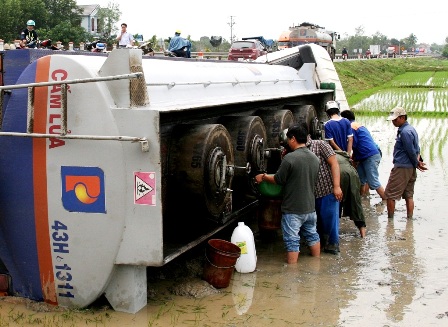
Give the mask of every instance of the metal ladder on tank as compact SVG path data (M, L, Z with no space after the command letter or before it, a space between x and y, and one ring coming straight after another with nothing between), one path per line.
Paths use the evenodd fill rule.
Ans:
M144 137L122 136L79 135L67 135L67 85L72 84L99 82L118 80L125 79L139 78L143 77L143 72L136 72L136 73L90 78L70 80L47 82L43 82L23 84L14 85L0 86L0 136L12 136L21 137L44 138L72 139L83 140L98 140L113 141L138 142L141 146L142 152L149 152L149 146L148 139ZM60 85L61 89L61 128L59 134L54 134L34 133L34 95L36 87L44 87ZM2 132L3 122L3 109L5 93L15 89L23 89L28 88L27 109L27 133L15 132Z

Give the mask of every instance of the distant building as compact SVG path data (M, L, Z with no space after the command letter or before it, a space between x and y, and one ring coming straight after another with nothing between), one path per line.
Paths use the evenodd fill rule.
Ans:
M101 7L97 4L93 4L91 5L78 5L78 7L82 9L81 20L81 27L82 27L91 34L93 35L97 35L98 33L98 14L99 10Z

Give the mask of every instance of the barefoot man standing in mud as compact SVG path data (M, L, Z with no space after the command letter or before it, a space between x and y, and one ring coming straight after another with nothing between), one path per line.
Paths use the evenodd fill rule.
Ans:
M413 218L414 204L413 196L414 192L414 187L417 176L416 169L423 171L428 169L420 155L420 151L418 135L415 129L407 121L407 115L405 109L401 107L396 107L391 111L387 120L392 122L395 127L398 127L396 141L393 152L393 165L385 191L385 195L387 200L387 206L388 218L394 218L395 202L401 198L405 199L408 220Z

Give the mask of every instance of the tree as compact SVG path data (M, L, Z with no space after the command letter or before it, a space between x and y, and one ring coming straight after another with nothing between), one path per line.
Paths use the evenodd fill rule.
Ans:
M0 35L5 40L11 42L19 38L21 32L26 26L26 22L31 19L35 20L36 24L36 30L47 27L45 22L48 14L45 8L45 3L41 0L36 0L31 2L26 0L3 0L0 6L0 17L2 17L2 24L0 24Z
M364 35L365 31L364 26L360 25L362 26L357 26L359 27L355 28L355 36L360 36Z
M20 4L19 0L3 0L0 9L0 17L2 17L2 24L0 24L0 37L9 43L18 38L20 31L20 27L24 28L24 23L20 24L20 18L16 14L19 9L20 11Z
M114 43L114 39L116 35L117 28L115 26L121 16L121 12L119 8L119 5L113 2L109 2L106 8L100 8L98 15L98 31L103 39L109 43Z
M45 6L45 10L49 13L46 16L47 21L42 23L42 26L46 27L51 29L58 25L62 23L69 22L73 26L79 26L81 21L80 16L82 14L82 10L78 6L75 0L42 0ZM31 1L25 1L29 3Z
M373 35L372 36L372 44L375 45L380 45L380 49L385 50L387 47L389 43L389 40L386 35L383 34L378 31Z
M390 44L393 45L400 45L400 41L398 39L392 38L390 40Z
M443 49L442 56L448 58L448 45L445 45Z
M445 44L443 49L442 56L443 56L447 58L448 58L448 38L447 36L445 40L446 44Z
M418 41L417 37L412 33L408 36L408 37L404 39L404 41L408 48L409 47L415 47Z
M50 39L54 42L59 41L66 45L70 42L72 42L75 44L79 44L80 42L84 42L89 39L90 34L82 27L79 25L73 26L70 22L62 22L50 30L44 30L40 31L41 39Z
M365 31L363 26L358 26L360 27L355 28L355 35L349 38L349 42L348 47L346 44L347 49L356 49L358 52L360 48L362 53L366 50L368 49L371 44L376 44L378 43L373 43L373 37L366 36L364 35Z
M81 17L80 16L81 10L77 5L75 0L35 0L31 1L27 0L2 0L2 5L0 5L0 17L2 17L2 23L0 26L0 35L5 41L10 42L19 38L20 33L26 26L26 22L31 19L35 21L36 25L35 27L40 39L45 38L48 33L61 23L68 23L72 26L80 26ZM59 37L54 38L59 40Z

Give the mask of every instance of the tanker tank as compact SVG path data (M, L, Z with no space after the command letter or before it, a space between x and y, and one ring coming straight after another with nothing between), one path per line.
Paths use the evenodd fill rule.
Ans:
M284 49L291 48L299 45L310 44L317 44L325 48L333 61L335 59L336 49L336 40L340 38L340 35L333 31L325 30L325 28L318 25L313 24L305 22L297 26L290 27L288 31L282 32L278 40L278 49Z
M46 55L33 49L2 53L2 80L7 82L1 87L0 178L0 257L11 280L9 294L72 308L86 307L104 294L115 310L134 313L146 305L146 267L162 266L238 220L251 219L257 211L259 195L253 183L253 176L260 172L275 171L280 161L279 133L302 117L307 121L315 138L321 136L325 102L336 99L335 88L319 78L316 67L322 65L320 55L313 56L315 49L308 44L289 56L288 63L296 63L291 67L274 61L263 63L251 63L142 56L139 49L119 49L102 56L79 53ZM24 56L27 65L16 65Z
M332 36L327 33L316 30L305 28L299 28L291 30L290 37L291 41L296 41L300 44L313 43L321 45L328 45L332 43Z

